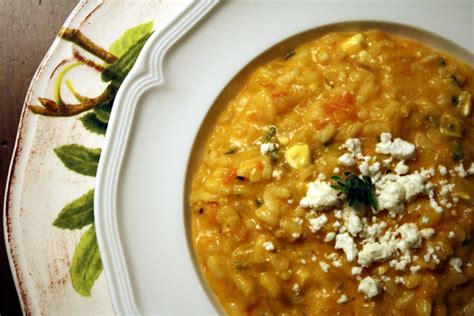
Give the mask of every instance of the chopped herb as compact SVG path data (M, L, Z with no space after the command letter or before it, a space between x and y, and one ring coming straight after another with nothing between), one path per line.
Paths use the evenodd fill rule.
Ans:
M276 134L276 128L275 126L271 126L268 131L265 137L265 141L267 141L267 142L271 140Z
M470 237L468 236L461 242L461 246L464 247L468 246L471 242L472 241Z
M274 149L268 152L268 154L272 162L274 162L278 160L279 158L279 149L280 148L276 147Z
M460 142L456 142L455 145L453 152L451 154L452 161L459 162L464 159L464 153L462 145Z
M261 207L263 205L263 201L257 198L255 200L255 204L257 208Z
M443 67L446 66L446 62L444 58L440 58L438 62L438 65Z
M461 86L461 82L459 80L455 75L451 75L451 79L456 86Z
M234 263L235 270L236 269L240 271L248 269L250 267L248 263L242 262L237 262L239 261L235 262Z
M374 208L372 209L377 209L377 203L375 195L375 187L372 182L370 177L364 176L361 178L354 174L349 172L345 172L346 179L344 180L339 176L334 176L330 178L338 183L332 186L333 189L343 192L347 195L347 200L350 206L356 207L362 204Z
M236 176L235 179L240 181L244 181L245 179L245 177L241 176Z
M451 101L452 105L457 106L459 103L459 96L452 96Z
M238 149L239 148L235 146L230 148L223 154L226 155L230 155L236 153Z
M287 60L296 54L296 51L292 50L288 52L287 52L284 57L285 60Z

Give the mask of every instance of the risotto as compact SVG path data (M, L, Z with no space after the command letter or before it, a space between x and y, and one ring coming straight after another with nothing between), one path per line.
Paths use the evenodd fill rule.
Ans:
M234 315L474 315L474 255L471 233L474 223L474 138L471 105L474 92L474 70L460 61L410 40L393 36L375 30L361 33L333 33L303 45L253 70L237 93L226 106L208 140L202 162L193 179L190 199L194 246L203 275L225 311Z

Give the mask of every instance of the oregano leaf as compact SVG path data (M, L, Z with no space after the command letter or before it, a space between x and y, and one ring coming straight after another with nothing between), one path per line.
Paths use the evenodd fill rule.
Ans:
M115 56L120 57L134 45L146 34L151 33L153 29L154 23L153 21L149 21L138 25L129 29L123 33L124 34L111 44L109 48L110 53L114 54Z
M101 135L104 135L106 131L107 127L107 123L105 123L97 118L97 116L94 112L90 112L80 118L81 121L84 127L91 132L94 133Z
M53 223L54 226L65 229L78 229L90 224L94 222L94 190L92 189L77 199L66 205L61 211Z
M55 148L54 151L66 167L71 170L80 174L90 176L95 176L97 169L100 156L101 150L100 148L87 148L83 146L75 144L71 144Z
M87 296L91 296L91 288L101 273L103 269L95 231L95 226L91 225L89 229L85 231L75 249L69 271L73 287L79 295Z

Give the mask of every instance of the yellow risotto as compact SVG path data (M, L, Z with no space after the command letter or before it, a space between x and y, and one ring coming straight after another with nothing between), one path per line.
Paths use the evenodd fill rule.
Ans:
M228 102L208 140L202 162L193 179L190 200L194 246L202 273L226 313L235 315L474 315L474 254L471 234L474 218L474 138L471 105L474 92L474 70L462 62L413 41L374 30L361 33L334 33L305 44L286 54L254 69L235 96Z

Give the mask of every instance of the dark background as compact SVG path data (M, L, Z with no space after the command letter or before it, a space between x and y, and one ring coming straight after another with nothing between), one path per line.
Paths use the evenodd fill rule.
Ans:
M0 27L2 35L0 41L0 165L1 180L0 185L0 196L3 201L7 175L16 136L19 120L27 90L33 75L54 39L57 32L78 1L74 0L0 0ZM0 315L21 315L21 310L8 262L3 235L3 223L0 227ZM3 202L1 211L3 219Z

